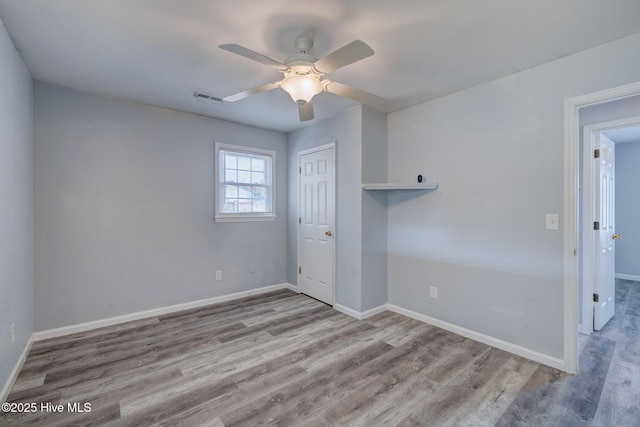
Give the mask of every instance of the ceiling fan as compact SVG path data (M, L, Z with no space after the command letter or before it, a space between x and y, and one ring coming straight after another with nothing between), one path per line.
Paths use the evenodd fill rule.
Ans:
M282 80L260 86L224 97L223 101L234 102L255 94L281 87L298 105L299 115L301 122L314 119L312 98L324 90L370 106L378 106L385 100L381 97L355 88L345 84L325 79L325 75L340 68L366 58L373 55L374 51L365 43L359 40L355 40L321 59L317 59L308 53L314 42L307 37L301 36L295 39L295 45L299 52L289 57L282 63L256 52L236 44L223 44L218 47L228 51L256 61L282 72L285 76Z

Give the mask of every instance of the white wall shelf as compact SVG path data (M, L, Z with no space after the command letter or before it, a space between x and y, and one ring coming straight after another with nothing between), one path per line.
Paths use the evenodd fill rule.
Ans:
M368 190L386 191L407 190L434 190L438 188L438 183L431 184L425 183L363 183L363 189Z

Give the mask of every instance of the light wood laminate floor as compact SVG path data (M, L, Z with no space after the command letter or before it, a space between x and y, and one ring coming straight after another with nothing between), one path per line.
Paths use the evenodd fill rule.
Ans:
M349 426L401 425L406 426L636 426L640 423L640 282L618 281L616 316L601 332L581 339L580 374L573 376L388 311L361 322L353 319L311 298L288 291L280 291L202 308L34 343L9 397L10 402L35 403L39 409L33 413L0 413L0 425L95 425L232 426L236 425ZM67 403L91 403L91 412L69 413ZM54 413L41 410L48 405L62 404L65 411Z

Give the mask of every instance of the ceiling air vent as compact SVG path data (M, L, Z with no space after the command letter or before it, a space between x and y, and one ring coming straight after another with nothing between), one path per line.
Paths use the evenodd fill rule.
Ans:
M215 103L222 104L222 99L218 98L199 92L195 91L193 95L195 99L199 102L207 104Z

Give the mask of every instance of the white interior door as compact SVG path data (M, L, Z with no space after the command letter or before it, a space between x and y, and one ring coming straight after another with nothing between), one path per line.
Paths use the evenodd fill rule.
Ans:
M604 135L599 132L596 136L596 149L599 149L599 158L595 158L595 175L597 182L595 189L595 218L599 223L599 230L595 231L596 235L595 253L594 262L595 266L594 291L597 296L598 301L594 303L594 329L599 330L615 315L615 239L619 236L615 236L615 144Z
M316 151L300 153L299 158L300 187L299 202L300 211L298 241L299 255L298 286L301 292L329 304L333 305L334 301L335 231L335 180L334 147L329 147Z

